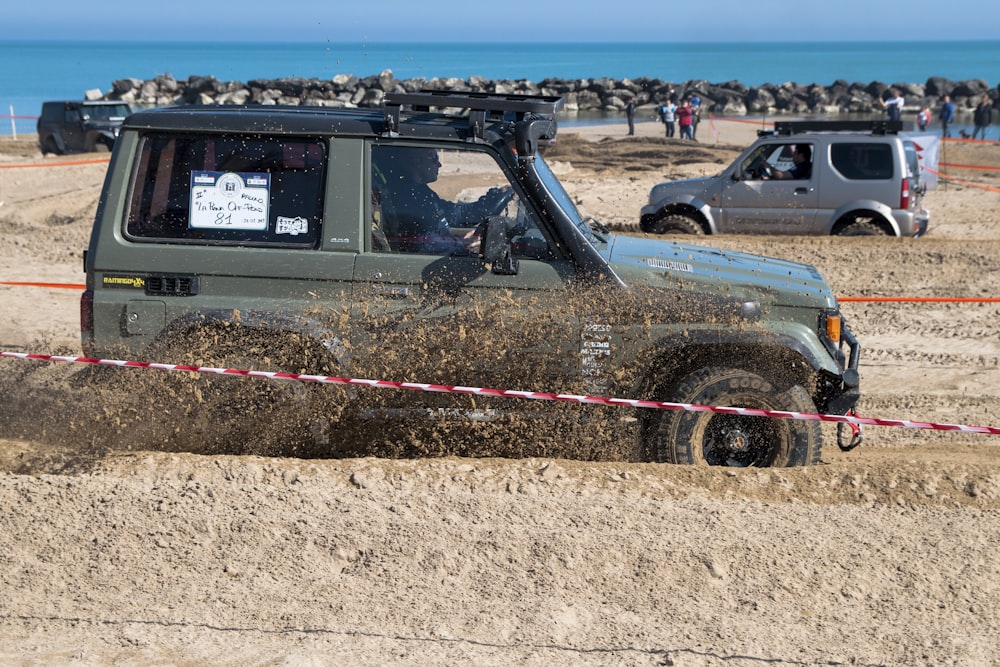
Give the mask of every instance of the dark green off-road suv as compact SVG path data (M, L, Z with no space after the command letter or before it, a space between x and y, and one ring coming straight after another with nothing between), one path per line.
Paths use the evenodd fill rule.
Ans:
M73 101L48 101L43 103L41 114L36 124L39 146L43 155L49 153L62 155L67 153L96 151L99 146L112 151L122 120L132 112L127 102L111 101L71 100Z
M598 221L582 217L542 156L555 137L560 97L425 92L387 95L380 110L260 106L177 107L138 112L125 119L111 161L85 262L87 288L82 298L83 346L89 356L125 355L158 361L442 384L653 399L679 403L845 414L857 403L859 346L844 322L831 289L811 266L746 254L612 234ZM630 442L627 457L642 460L741 466L809 465L819 461L824 430L814 421L669 410L575 406L568 421L612 424L608 430L581 428L582 440L602 435L587 456ZM181 388L158 400L177 433L189 428L185 419L210 421L235 411L249 438L262 434L265 403L328 430L345 420L375 420L386 430L410 431L414 413L435 422L501 423L480 440L515 438L540 402L338 388L244 379L238 383L286 387L247 404L202 386L191 405L180 410ZM327 389L339 391L337 404L312 402ZM135 395L136 406L154 399Z

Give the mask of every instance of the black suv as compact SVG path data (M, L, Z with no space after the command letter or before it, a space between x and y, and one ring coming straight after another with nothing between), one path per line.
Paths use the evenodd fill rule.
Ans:
M126 355L152 361L561 393L618 396L694 404L844 414L858 401L859 346L844 322L831 289L813 267L766 257L612 234L602 223L582 216L542 156L546 145L555 140L559 97L434 92L386 95L382 110L264 106L177 107L137 112L126 119L113 154L85 260L86 288L81 304L84 353L90 356ZM610 419L610 430L585 429L580 441L594 441L593 457L629 443L629 455L637 459L739 466L808 465L819 461L822 435L819 422L677 410L581 408L571 411L571 421ZM155 410L148 421L168 421L180 432L231 413L250 440L261 437L265 405L312 422L311 432L349 417L379 420L409 414L437 422L453 419L500 425L480 442L506 442L529 421L509 421L552 404L432 393L344 391L342 403L315 408L298 383L285 382L289 394L238 402L233 389L175 389L161 401L131 390L129 408ZM185 394L196 398L180 412L176 406ZM394 430L405 435L414 428L410 422Z
M43 103L41 114L37 123L37 131L39 144L42 154L52 153L60 155L75 152L91 152L102 146L109 150L113 149L122 121L132 112L128 103L117 101L49 101Z

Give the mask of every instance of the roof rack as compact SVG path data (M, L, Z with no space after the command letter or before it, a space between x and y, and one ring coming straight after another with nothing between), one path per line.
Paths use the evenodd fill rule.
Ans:
M442 109L457 109L468 110L471 140L482 140L486 119L501 120L508 118L521 122L528 113L551 117L563 107L564 99L558 96L530 95L512 95L432 90L422 90L416 93L386 93L383 100L385 114L383 135L398 136L400 107L408 104L414 111L429 111L431 107Z
M870 133L874 135L896 134L903 130L903 125L901 121L874 120L840 120L836 121L801 121L775 122L774 127L774 135L789 135L810 132L841 132Z

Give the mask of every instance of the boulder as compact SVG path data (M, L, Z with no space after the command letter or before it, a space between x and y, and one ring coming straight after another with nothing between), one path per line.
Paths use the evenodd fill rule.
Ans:
M909 111L924 105L936 108L942 95L951 95L960 110L975 106L984 93L1000 100L1000 86L992 89L986 81L975 79L956 83L942 77L931 77L924 83L848 82L840 78L827 86L817 84L801 85L794 82L748 87L735 80L714 84L702 79L676 83L648 77L616 79L606 77L578 79L545 78L540 83L522 79L491 80L480 76L472 76L467 80L455 77L396 79L391 69L362 78L351 74L338 74L326 80L297 77L221 82L211 76L192 76L180 82L167 73L148 81L126 78L115 80L110 91L91 90L85 93L86 99L124 99L137 107L214 102L229 104L307 104L317 106L345 106L378 107L387 92L412 93L422 89L451 90L481 93L563 96L565 112L596 110L619 111L630 101L638 106L657 105L667 99L679 100L696 93L703 99L703 108L722 115L775 114L870 113L881 110L877 98L887 96L890 87L900 90Z

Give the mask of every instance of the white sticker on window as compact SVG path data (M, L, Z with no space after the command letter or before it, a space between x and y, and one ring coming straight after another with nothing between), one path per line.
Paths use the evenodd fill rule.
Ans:
M270 174L205 171L193 171L191 175L191 200L189 222L190 228L209 229L230 229L260 231L268 231L268 214Z
M289 217L278 215L276 221L275 234L289 234L294 236L300 234L307 234L309 230L308 227L308 219L301 217Z

